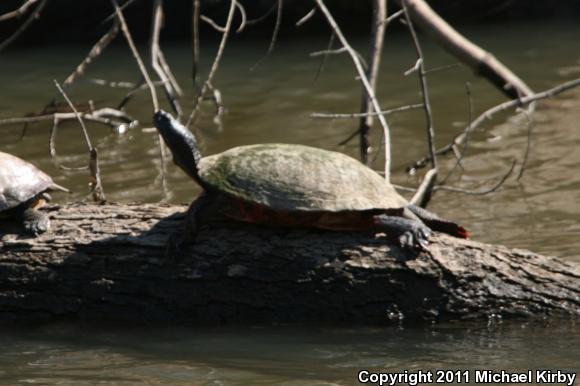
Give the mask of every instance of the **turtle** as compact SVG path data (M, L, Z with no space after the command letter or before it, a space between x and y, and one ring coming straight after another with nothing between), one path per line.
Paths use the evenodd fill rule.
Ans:
M0 218L14 218L20 221L26 233L36 236L49 230L50 224L48 216L37 209L51 199L47 192L57 190L69 192L69 190L55 183L50 176L25 160L4 152L0 152Z
M157 110L153 117L154 124L172 153L174 162L204 190L191 204L185 218L186 232L181 242L192 241L208 213L217 210L228 218L240 221L275 226L309 227L342 231L370 230L386 234L406 249L419 250L427 248L429 237L433 230L443 232L459 238L466 238L470 235L463 227L451 221L445 220L426 210L410 203L396 191L394 187L375 171L350 156L338 152L297 144L258 144L235 147L218 154L202 157L194 135L170 114L162 110Z

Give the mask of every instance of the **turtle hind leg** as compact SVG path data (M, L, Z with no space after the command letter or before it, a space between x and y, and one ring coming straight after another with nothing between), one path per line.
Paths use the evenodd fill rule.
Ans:
M463 227L453 222L439 217L435 214L428 211L418 206L411 204L405 207L422 221L430 228L436 231L445 233L458 238L462 238L467 239L469 236L469 232Z
M428 239L432 231L426 225L419 221L402 217L385 215L376 215L374 218L374 229L381 231L385 231L390 239L397 241L402 247L411 250L423 250L427 248L428 244Z
M39 211L33 207L29 207L21 212L21 218L24 229L27 233L37 236L48 231L50 227L50 221L48 215Z

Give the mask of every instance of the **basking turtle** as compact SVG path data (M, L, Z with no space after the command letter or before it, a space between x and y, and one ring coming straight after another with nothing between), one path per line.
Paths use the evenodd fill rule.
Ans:
M50 226L48 215L36 210L51 198L46 192L54 190L69 191L65 188L54 183L51 177L30 163L8 153L0 152L0 217L12 217L21 221L25 231L30 234L37 235L46 232Z
M203 188L204 192L191 204L186 217L186 239L192 237L197 230L201 218L208 207L218 208L225 216L245 222L287 226L310 227L339 230L356 230L373 229L399 241L403 247L414 249L426 248L431 230L441 231L457 237L466 238L468 234L464 228L409 203L388 183L374 171L353 158L340 153L301 145L281 144L262 144L236 147L215 155L202 158L193 134L166 112L159 110L154 114L154 123L173 155L174 162Z

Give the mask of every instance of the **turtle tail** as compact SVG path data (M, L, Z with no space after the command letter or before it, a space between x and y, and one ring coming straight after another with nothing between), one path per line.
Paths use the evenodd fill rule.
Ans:
M67 193L71 193L72 192L68 189L64 187L53 182L49 189L53 191L57 190L62 191Z

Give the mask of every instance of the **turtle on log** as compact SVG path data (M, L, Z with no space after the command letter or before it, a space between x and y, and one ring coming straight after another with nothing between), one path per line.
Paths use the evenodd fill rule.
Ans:
M202 157L193 134L168 113L160 109L154 113L154 123L173 155L173 161L203 189L203 193L191 204L186 217L186 231L181 241L192 240L209 208L217 208L226 217L245 222L279 226L309 227L336 230L368 230L383 232L406 248L417 250L426 248L432 230L443 232L462 238L468 238L468 232L462 227L411 204L377 173L353 158L340 153L307 146L290 144L263 144L235 147L224 152L206 157Z
M55 183L50 176L30 163L8 153L0 152L0 218L12 218L20 221L25 231L30 234L35 236L48 231L50 224L48 216L37 209L50 199L48 192L58 190L69 192L69 190Z

